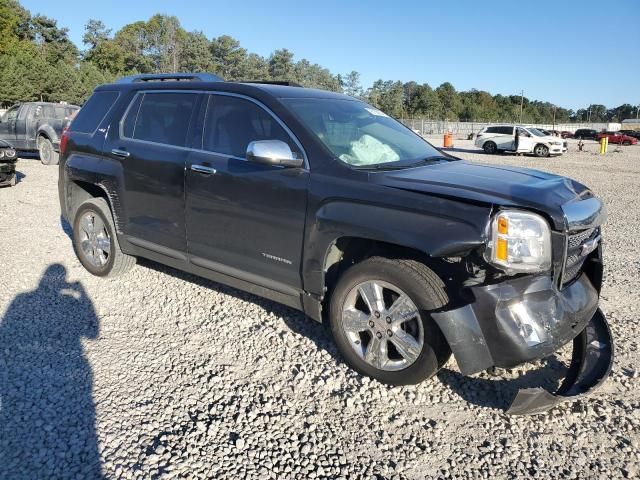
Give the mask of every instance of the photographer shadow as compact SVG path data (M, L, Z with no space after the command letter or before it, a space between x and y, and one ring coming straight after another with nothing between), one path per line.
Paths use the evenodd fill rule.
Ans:
M80 282L67 282L65 266L53 264L46 269L36 290L15 296L0 323L0 469L4 478L102 478L95 426L95 407L92 394L93 378L91 367L85 356L81 338L96 339L99 332L99 322L91 302Z

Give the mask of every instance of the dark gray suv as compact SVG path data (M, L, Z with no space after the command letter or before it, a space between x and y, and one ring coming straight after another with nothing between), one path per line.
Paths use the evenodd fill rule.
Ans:
M586 393L607 378L613 357L612 337L597 304L602 281L601 226L605 219L605 208L587 187L567 178L528 169L470 163L445 154L378 109L345 95L282 84L225 82L215 76L202 74L136 76L97 88L62 139L59 186L62 215L73 225L73 244L80 261L93 275L121 275L143 257L260 295L302 311L315 320L328 322L339 351L355 370L389 384L413 384L433 376L453 353L462 374L472 374L494 366L509 367L549 355L573 340L574 354L567 378L557 396L536 388L519 392L510 413L540 412L571 396Z

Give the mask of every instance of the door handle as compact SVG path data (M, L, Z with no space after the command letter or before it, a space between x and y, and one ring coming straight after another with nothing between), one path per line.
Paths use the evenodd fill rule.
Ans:
M115 148L111 150L111 153L116 156L122 158L126 158L130 156L130 153L127 151L119 149L115 149Z
M203 165L197 164L192 164L190 168L192 171L206 175L211 175L216 173L216 171L214 168Z

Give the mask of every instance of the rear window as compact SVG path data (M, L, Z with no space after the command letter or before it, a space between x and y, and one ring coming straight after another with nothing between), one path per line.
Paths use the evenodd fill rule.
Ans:
M70 131L91 134L96 130L120 94L114 91L101 91L95 92L80 110L73 121L70 128Z
M123 123L123 136L138 140L177 146L185 146L190 120L199 95L191 93L146 93L142 95L138 95L131 106Z

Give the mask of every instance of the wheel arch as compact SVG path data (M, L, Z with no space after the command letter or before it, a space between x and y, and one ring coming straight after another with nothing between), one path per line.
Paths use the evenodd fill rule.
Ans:
M40 137L45 138L55 144L59 141L58 135L50 125L46 124L38 127L36 134L36 139Z

